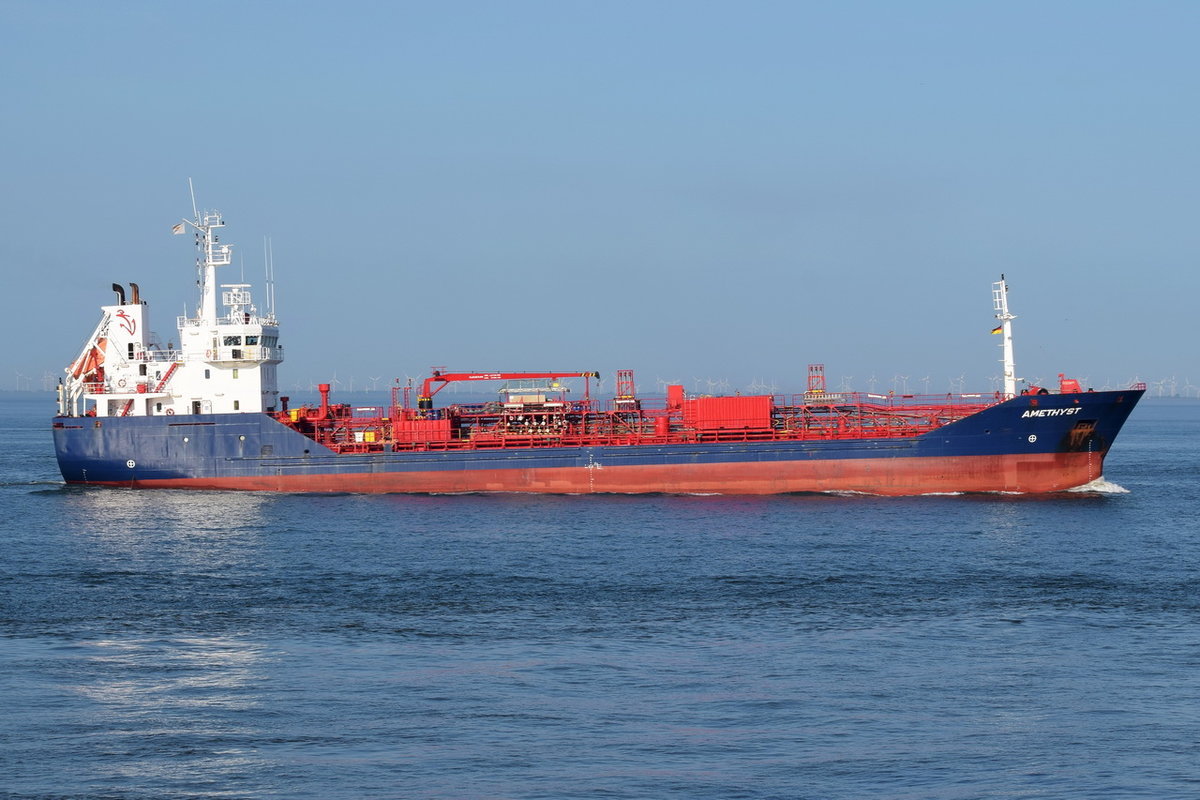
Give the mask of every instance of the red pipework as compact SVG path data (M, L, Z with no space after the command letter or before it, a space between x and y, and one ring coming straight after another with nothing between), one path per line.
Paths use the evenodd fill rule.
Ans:
M666 403L631 408L618 397L609 411L594 411L588 403L524 404L514 412L484 404L456 406L435 416L422 414L420 410L391 408L387 418L383 408L357 409L329 403L329 384L321 384L321 408L305 410L299 431L339 453L382 452L388 447L398 450L474 450L535 447L608 446L666 442L675 443L830 439L905 438L921 435L993 405L1002 398L968 400L950 395L921 398L907 403L900 398L841 392L831 395L793 395L785 406L764 395L687 399L682 386L673 385ZM355 411L371 411L371 416L355 416ZM282 412L280 422L289 422L287 412ZM1029 404L1036 405L1038 397L1028 397Z
M636 391L633 370L617 370L617 386L616 397L619 399L632 399L636 397Z
M818 394L824 394L826 391L826 382L823 364L808 364L808 386L807 393L811 395Z
M321 404L319 412L319 417L323 419L328 417L329 413L329 400L330 384L323 383L318 385L318 387L321 397Z

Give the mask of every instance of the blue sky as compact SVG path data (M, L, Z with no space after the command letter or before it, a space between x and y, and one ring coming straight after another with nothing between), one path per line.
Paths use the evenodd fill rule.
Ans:
M4 0L3 103L0 261L10 289L0 389L58 371L77 354L114 282L139 282L163 339L194 295L191 238L169 236L170 224L191 213L186 180L193 177L200 205L223 212L249 279L261 284L263 237L272 239L286 360L281 383L421 376L434 364L462 370L599 370L634 369L644 392L665 380L802 388L808 362L823 362L834 386L848 378L857 387L949 390L952 380L986 391L999 371L989 286L1004 271L1011 282L1019 375L1051 379L1061 371L1113 386L1134 378L1200 383L1191 330L1200 288L1200 144L1200 4L1185 2L817 2L99 3Z

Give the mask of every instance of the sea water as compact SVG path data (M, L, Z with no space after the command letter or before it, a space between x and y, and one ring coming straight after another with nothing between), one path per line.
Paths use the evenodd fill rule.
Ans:
M0 431L0 798L1195 798L1200 785L1200 403L1144 400L1115 444L1100 491L1050 496L952 496L888 499L859 496L334 496L64 488L56 471L49 431L50 399L8 397Z

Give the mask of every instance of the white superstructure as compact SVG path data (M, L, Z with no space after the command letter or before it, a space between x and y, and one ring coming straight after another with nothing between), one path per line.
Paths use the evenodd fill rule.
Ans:
M195 316L178 317L178 335L164 344L150 331L147 304L141 299L139 287L131 282L129 298L120 284L113 284L118 303L102 307L102 318L59 386L59 414L67 416L143 416L276 411L279 401L276 367L283 359L283 349L278 342L278 324L272 309L261 314L252 302L249 283L217 284L217 270L232 263L232 246L221 244L216 232L225 225L219 213L205 211L174 226L173 233L184 233L189 225L195 232L200 300Z

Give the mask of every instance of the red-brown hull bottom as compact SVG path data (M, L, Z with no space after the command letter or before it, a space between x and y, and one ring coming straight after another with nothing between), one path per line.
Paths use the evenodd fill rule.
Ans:
M856 492L894 496L958 492L1003 492L1040 493L1060 491L1081 486L1102 476L1102 453L1069 453L911 458L849 459L763 463L649 465L587 468L463 470L382 473L228 477L137 480L131 485L141 488L178 488L302 492L407 493L515 492L524 493L683 493L766 494L806 492Z

